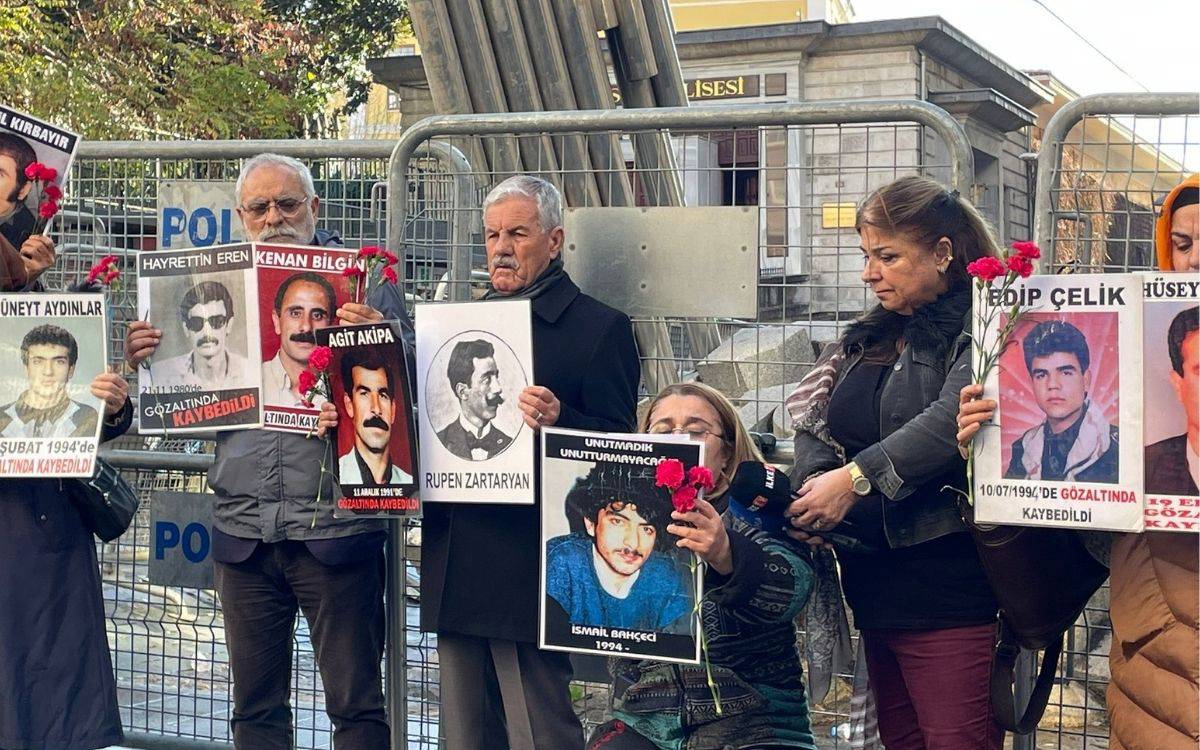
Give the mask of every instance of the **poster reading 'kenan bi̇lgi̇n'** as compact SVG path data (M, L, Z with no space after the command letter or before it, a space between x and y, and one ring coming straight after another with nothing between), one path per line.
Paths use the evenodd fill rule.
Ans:
M91 477L102 426L103 402L91 394L91 381L107 369L107 329L104 297L96 294L0 294L0 477Z
M1143 319L1144 387L1146 419L1144 429L1145 530L1189 532L1200 532L1200 450L1200 297L1200 274L1194 273L1151 274L1145 277Z
M999 308L994 325L984 333L984 350L990 352L1014 304L1024 310L985 386L985 397L998 400L995 424L978 433L974 478L976 521L990 523L1129 531L1142 530L1142 362L1141 343L1142 281L1132 275L1039 275L1016 283L1003 298L994 291L990 304Z

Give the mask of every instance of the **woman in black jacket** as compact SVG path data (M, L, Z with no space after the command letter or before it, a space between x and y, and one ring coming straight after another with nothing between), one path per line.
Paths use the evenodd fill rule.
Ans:
M969 322L972 298L967 263L998 250L985 221L969 203L931 179L913 176L889 183L868 196L858 211L856 225L864 255L863 279L880 303L848 328L841 340L829 346L787 402L796 425L796 465L791 477L798 496L788 509L795 538L815 543L834 542L840 565L843 589L860 633L882 741L891 750L988 750L1001 747L1003 732L989 714L988 682L998 609L958 510L956 491L966 487L965 466L955 442L958 391L970 378Z
M94 536L68 495L69 484L81 479L7 478L0 476L0 749L88 750L120 743L123 737L105 626L105 616ZM19 399L11 404L0 404L0 421L7 419L6 429L24 434L49 420L61 426L55 429L94 430L98 416L90 407L64 398L44 406L33 399ZM91 379L90 392L103 401L101 440L111 440L128 430L132 415L127 383L118 375L103 372ZM27 333L22 343L39 342L43 349L59 336L68 361L54 366L74 369L75 362L65 335L50 325ZM31 378L40 363L21 352ZM25 348L36 353L35 343Z

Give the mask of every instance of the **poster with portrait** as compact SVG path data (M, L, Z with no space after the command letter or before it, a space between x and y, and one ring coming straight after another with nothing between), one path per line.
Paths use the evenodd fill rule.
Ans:
M1015 325L1006 346L984 386L985 397L999 402L993 425L985 426L976 439L974 482L976 520L983 523L1068 527L1101 530L1138 531L1142 529L1142 362L1141 343L1142 281L1132 274L1043 275L1017 281L1003 298L993 289L994 325L984 335L984 350L991 351L1015 304L1025 311Z
M357 251L338 247L293 246L254 243L254 250L259 284L258 311L261 321L261 356L265 428L306 434L315 426L319 410L325 399L319 395L310 406L305 406L297 389L298 374L307 367L309 355L316 344L315 331L336 324L335 313L342 304L350 301L350 291L343 271L355 262Z
M338 425L335 438L333 467L340 491L335 502L334 517L385 517L420 516L420 505L417 493L415 429L402 332L398 321L387 321L379 323L321 328L316 331L317 345L330 347L332 356L329 368L330 397L338 410Z
M1200 273L1173 273L1144 275L1143 339L1145 416L1144 434L1145 530L1200 533L1200 457L1200 332Z
M19 250L24 241L33 233L40 218L39 211L42 205L50 201L58 203L69 179L70 168L80 141L77 134L0 104L0 218L0 238L15 250ZM30 180L26 172L31 164L40 164L54 171L54 179Z
M533 504L534 500L534 435L523 419L517 402L523 389L533 383L530 302L523 300L441 304L416 305L416 326L420 442L421 494L422 502L455 502Z
M92 477L102 424L103 402L91 393L91 380L108 369L106 306L102 294L18 294L0 296L0 477Z
M545 649L692 663L699 662L698 603L702 599L700 571L692 552L676 547L676 538L667 531L673 509L670 490L656 485L656 465L664 459L677 458L687 468L703 464L703 444L675 436L632 435L546 428L542 429L540 612L539 646Z
M248 243L177 251L142 252L138 254L138 316L163 333L155 354L141 365L138 376L138 421L140 433L168 435L248 428L262 426L261 376L257 356L259 331L258 292L251 247Z

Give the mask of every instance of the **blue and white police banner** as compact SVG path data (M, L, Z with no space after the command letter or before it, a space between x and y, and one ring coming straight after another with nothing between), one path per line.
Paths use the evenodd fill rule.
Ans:
M157 206L157 247L161 250L176 250L242 242L245 238L244 229L236 212L235 182L222 181L187 180L168 180L159 183Z
M1200 459L1200 372L1200 273L1155 273L1143 276L1144 287L1143 334L1145 415L1152 415L1144 424L1145 530L1200 533Z
M151 552L149 562L149 582L157 585L204 589L213 589L213 563L211 555L213 519L214 515L213 494L157 491L150 494Z
M702 580L693 553L675 546L678 538L666 531L673 509L671 489L657 485L657 466L664 459L678 459L686 469L703 465L703 444L681 436L634 435L547 428L541 430L541 499L539 647L552 650L698 664L700 653L697 603L702 600Z
M415 317L419 412L420 484L422 502L456 502L534 504L534 434L524 421L518 403L523 388L536 383L532 367L531 307L528 300L514 300L447 304L418 304Z
M91 394L91 380L108 369L106 304L100 294L0 294L0 477L92 477L102 424L103 402Z
M1143 529L1142 366L1142 280L1133 274L1038 275L1017 282L1003 295L995 288L984 312L995 311L990 328L983 332L983 351L992 351L1015 306L1023 311L984 387L984 396L998 401L994 424L985 425L976 438L974 480L975 520L981 523L1068 527L1099 530L1138 531Z
M190 432L238 429L262 426L262 369L259 357L259 297L254 255L250 243L171 251L142 252L138 254L138 317L163 332L155 355L143 363L138 378L138 421L141 434L181 434Z

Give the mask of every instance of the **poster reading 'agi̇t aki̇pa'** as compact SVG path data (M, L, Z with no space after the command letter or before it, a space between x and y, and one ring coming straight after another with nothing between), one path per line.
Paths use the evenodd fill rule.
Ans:
M416 482L416 433L402 332L398 321L387 321L378 323L324 328L317 331L317 344L330 348L331 360L328 368L330 396L338 411L338 425L334 439L334 470L339 490L334 507L334 517L377 517L417 516L421 513Z
M106 306L102 294L32 294L0 295L0 477L91 477L102 427L103 402L91 394L91 380L108 369Z
M0 251L16 252L30 235L45 233L47 225L56 213L69 177L70 168L80 141L77 134L0 104L0 187Z
M1143 339L1145 416L1144 435L1145 529L1159 531L1200 532L1200 426L1200 334L1197 329L1200 318L1200 273L1174 273L1144 275Z
M999 402L993 425L985 426L977 439L974 477L975 515L977 522L1140 532L1142 528L1142 361L1141 344L1142 280L1131 274L1040 275L1017 281L1003 296L995 289L985 304L998 305L1002 311L991 330L983 332L983 350L991 351L1015 305L1022 311L1004 349L984 386L985 397Z
M530 303L526 300L438 304L421 304L416 307L416 326L420 440L421 492L422 502L454 502L532 504L535 498L534 475L534 435L523 419L517 402L523 389L533 383Z
M173 251L142 252L138 254L138 316L163 333L154 356L142 363L138 376L138 421L140 433L166 435L251 428L262 425L261 369L258 364L259 318L257 302L258 290L250 244L242 244Z
M697 602L701 601L701 580L693 553L675 546L676 538L667 531L673 509L672 490L657 483L656 471L659 461L676 458L685 469L703 465L703 444L673 437L630 435L546 428L542 429L540 611L539 646L546 649L690 663L699 661Z
M343 271L355 263L357 251L339 247L297 246L254 243L259 289L259 313L261 320L261 356L265 428L307 434L313 429L325 397L318 395L307 406L298 388L298 377L308 364L308 358L316 344L315 331L337 324L334 316L338 308L351 301L349 285Z

